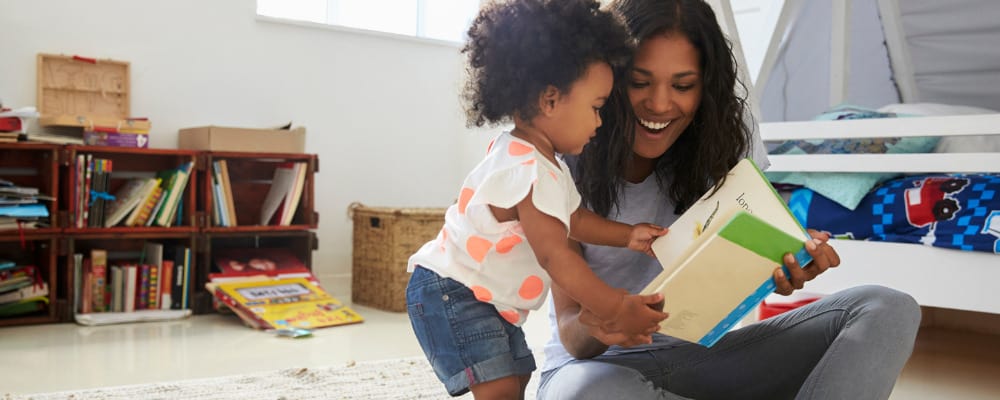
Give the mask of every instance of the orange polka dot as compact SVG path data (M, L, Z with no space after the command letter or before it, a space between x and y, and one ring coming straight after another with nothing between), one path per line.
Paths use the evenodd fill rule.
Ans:
M518 293L521 297L527 300L534 299L541 295L544 287L543 281L539 276L531 275L523 281Z
M513 247L522 242L522 240L519 236L515 235L511 235L504 238L497 242L496 247L497 253L504 254L508 252L513 249Z
M508 148L509 154L515 156L520 156L531 153L533 150L533 148L524 144L515 141L510 144Z
M489 302L493 297L492 293L486 288L481 286L472 286L470 289L472 290L476 299L482 302Z
M466 249L469 255L478 262L482 262L488 252L493 245L488 239L473 235L466 241Z
M548 171L550 176L555 180L558 181L558 176L552 171Z
M447 230L444 228L442 228L441 235L441 241L440 248L441 252L446 250L447 236Z
M458 210L460 214L465 214L467 205L473 196L475 192L473 189L467 187L463 187L460 193L458 204L459 208Z
M511 310L506 310L499 313L505 320L512 324L516 324L520 319L520 315L517 311Z
M496 139L495 138L489 142L487 150L487 154L491 151Z
M525 161L520 164L524 165L531 165L535 164L536 160L535 159L532 159Z

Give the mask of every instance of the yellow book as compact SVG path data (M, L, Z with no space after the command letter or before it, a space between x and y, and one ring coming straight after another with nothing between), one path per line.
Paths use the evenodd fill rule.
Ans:
M363 317L328 294L308 279L300 277L260 281L235 281L218 284L215 295L228 297L226 303L255 318L260 326L269 326L276 329L291 328L300 328L309 329L363 322Z

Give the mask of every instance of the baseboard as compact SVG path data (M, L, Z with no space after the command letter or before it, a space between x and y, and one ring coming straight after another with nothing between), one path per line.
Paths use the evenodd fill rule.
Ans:
M1000 335L1000 314L996 314L932 307L921 307L922 315L921 327L929 327L995 335Z

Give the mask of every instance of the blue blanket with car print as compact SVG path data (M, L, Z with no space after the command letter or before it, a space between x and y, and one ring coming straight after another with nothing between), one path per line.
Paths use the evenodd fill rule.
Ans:
M806 228L828 232L835 238L913 243L971 251L983 251L1000 254L1000 174L933 174L908 176L884 182L866 195L856 209L852 211L806 188L795 189L790 196L789 207Z

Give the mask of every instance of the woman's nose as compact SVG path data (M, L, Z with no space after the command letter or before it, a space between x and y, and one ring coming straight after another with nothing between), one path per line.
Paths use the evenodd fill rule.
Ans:
M673 106L672 96L668 87L656 87L650 94L650 96L647 100L647 108L654 113L661 114L669 112Z

